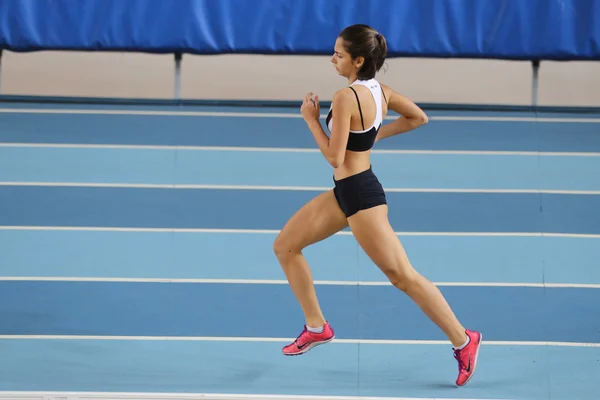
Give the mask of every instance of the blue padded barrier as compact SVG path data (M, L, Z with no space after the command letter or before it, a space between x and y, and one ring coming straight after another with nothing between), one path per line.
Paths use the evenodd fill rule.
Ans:
M600 60L600 0L285 0L11 0L0 0L0 48L16 51L59 50L100 51L104 50L161 53L221 54L228 53L293 54L331 54L335 38L344 26L355 23L371 24L388 38L389 57L436 57L532 60Z

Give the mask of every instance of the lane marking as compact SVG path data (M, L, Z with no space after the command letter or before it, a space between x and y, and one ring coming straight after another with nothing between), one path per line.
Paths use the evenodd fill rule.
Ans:
M230 185L208 184L158 184L136 183L104 183L82 182L40 182L0 181L0 186L25 186L32 187L36 186L47 187L84 187L107 188L127 188L150 189L199 189L222 190L249 190L272 191L326 191L333 188L329 186L287 186L265 185ZM500 194L553 194L576 195L600 195L600 190L562 190L540 189L482 189L434 188L385 188L386 192L401 193L477 193Z
M479 117L475 116L431 116L429 120L450 121L474 121L497 122L538 122L561 123L600 123L600 118L587 118L575 117L571 118L557 117L499 117L483 116ZM386 119L396 119L396 117L386 117Z
M134 110L96 109L67 109L11 108L0 108L0 113L29 114L59 114L82 115L127 115L150 116L171 116L194 117L212 117L255 118L287 118L300 119L304 117L298 112L281 113L269 112L253 112L201 111ZM590 118L574 117L570 118L560 117L544 117L472 116L437 116L431 115L428 120L433 121L473 121L496 122L536 122L569 123L600 123L600 118ZM389 121L399 117L394 115L389 115L384 118ZM327 118L325 114L322 114L321 119Z
M241 229L197 228L158 228L136 227L105 227L83 226L24 226L0 225L0 230L49 231L96 231L119 232L148 232L181 233L199 233L222 234L265 234L274 235L278 234L281 230L271 229ZM555 237L578 238L586 238L595 239L600 238L600 234L549 233L545 232L401 232L394 232L399 236L440 236L463 237ZM352 235L352 231L345 230L336 233L335 235Z
M376 397L362 396L300 395L268 394L235 394L213 393L169 393L161 392L157 393L147 392L138 393L134 392L90 392L26 391L0 391L0 398L10 400L20 399L51 400L86 400L91 399L114 400L129 399L142 400L146 399L167 400L183 399L206 400L505 400L498 398L491 399L483 398L471 399L467 398L427 397L428 398L400 397Z
M296 338L250 337L214 337L192 336L132 336L76 335L0 335L0 340L97 340L114 341L118 340L129 341L196 341L219 342L254 342L277 343L288 343ZM331 343L344 344L350 344L397 345L451 345L450 341L442 340L390 340L368 339L339 339L335 338ZM600 343L568 342L540 341L493 341L487 340L483 343L487 346L537 346L560 347L600 347Z
M109 144L44 143L4 142L6 143L0 143L0 147L48 148L100 149L143 150L164 150L187 151L218 151L241 152L266 152L297 153L320 153L319 148L260 147L234 146L191 146L169 145ZM483 155L488 156L524 156L547 157L600 157L600 152L557 152L523 151L501 151L467 150L412 150L390 149L374 149L370 152L377 154L431 155L458 155L479 156Z
M280 285L288 285L287 280L260 279L222 279L190 278L133 278L111 277L61 277L53 276L49 277L41 276L0 276L0 281L11 281L15 282L24 281L55 282L94 282L117 283L184 283L207 284ZM519 287L542 288L568 288L591 289L600 289L600 284L560 283L542 283L526 282L522 283L514 282L432 282L439 287ZM389 281L346 281L324 280L315 280L314 285L333 286L392 286Z

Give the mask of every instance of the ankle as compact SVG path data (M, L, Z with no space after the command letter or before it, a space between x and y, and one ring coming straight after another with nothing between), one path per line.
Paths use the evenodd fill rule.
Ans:
M326 320L322 317L318 317L320 318L306 318L306 326L308 327L315 328L319 328L324 326L326 322Z
M324 325L321 325L317 327L308 325L306 327L307 331L308 331L315 334L320 334L324 332Z
M466 334L466 330L462 330L459 334L455 335L451 340L452 344L455 349L460 349L465 347L468 343L470 339L468 335Z

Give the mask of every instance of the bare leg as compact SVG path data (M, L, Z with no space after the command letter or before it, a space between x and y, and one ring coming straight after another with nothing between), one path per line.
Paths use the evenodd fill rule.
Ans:
M436 325L444 332L455 347L463 345L467 340L465 329L459 322L438 288L431 282L414 270L400 241L390 225L388 218L388 209L386 205L376 207L361 211L349 218L349 224L356 239L361 247L370 258L382 271L388 278L393 285L407 294Z
M317 196L302 207L286 224L276 239L273 246L274 251L293 291L304 313L307 325L314 327L322 326L326 322L319 305L310 268L302 252L303 249L332 235L348 226L345 216L339 207L332 190Z

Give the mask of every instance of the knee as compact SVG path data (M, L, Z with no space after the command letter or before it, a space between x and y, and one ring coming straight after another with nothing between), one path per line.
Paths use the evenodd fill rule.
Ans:
M418 283L419 279L419 275L416 271L411 268L396 268L385 272L391 284L400 290L406 293L410 292Z
M286 236L279 234L273 243L273 251L279 261L283 262L299 253L300 253L301 249L294 245L294 243L291 239Z

